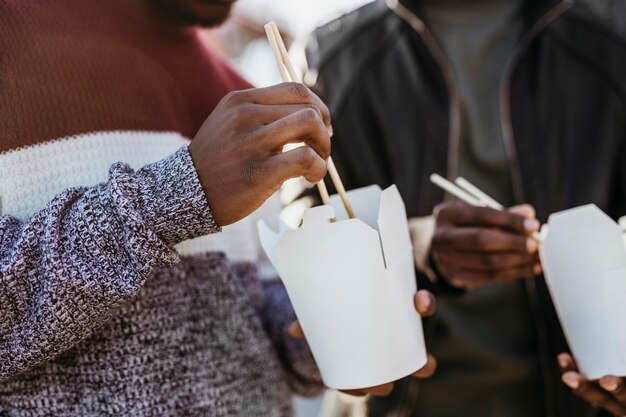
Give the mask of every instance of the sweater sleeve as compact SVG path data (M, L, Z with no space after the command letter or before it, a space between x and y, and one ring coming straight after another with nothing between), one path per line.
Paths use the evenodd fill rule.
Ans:
M316 364L306 341L294 338L288 335L288 326L297 319L283 284L277 278L263 282L264 300L262 311L262 316L266 330L270 337L286 372L291 389L296 394L307 397L313 397L321 394L325 388Z
M90 188L69 189L57 196L43 209L24 222L10 216L0 216L0 359L0 381L47 361L75 345L108 319L113 311L137 292L154 269L174 265L179 259L173 246L182 241L218 230L209 208L188 150L185 146L171 156L135 172L121 162L110 167L109 181Z

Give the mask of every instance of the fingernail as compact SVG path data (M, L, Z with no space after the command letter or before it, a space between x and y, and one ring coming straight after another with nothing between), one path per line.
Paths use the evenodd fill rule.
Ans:
M614 392L618 389L618 385L617 381L613 378L604 378L599 381L599 385L604 389L610 392Z
M542 270L542 266L540 264L536 264L533 269L533 273L534 275L538 275L541 274Z
M580 384L578 379L575 375L571 374L564 374L562 377L562 381L570 388L575 390L576 388L577 390Z
M527 239L526 242L527 251L530 253L534 253L538 248L538 243L533 239Z
M334 133L332 125L329 125L328 128L328 133L330 137L332 137Z
M558 362L561 368L565 368L568 366L568 362L567 358L562 355L559 355L558 358Z
M525 219L524 222L524 227L526 231L531 232L539 230L540 226L540 223L535 219Z

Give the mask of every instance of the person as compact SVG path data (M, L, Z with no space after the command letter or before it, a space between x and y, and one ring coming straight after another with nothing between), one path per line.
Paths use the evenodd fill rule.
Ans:
M303 176L314 183L324 177L330 146L330 119L326 106L304 85L291 83L255 90L209 49L199 25L215 25L225 20L233 2L214 0L160 0L72 1L2 0L0 6L2 64L0 68L0 397L1 415L46 416L291 416L290 393L315 394L324 388L282 286L274 281L259 282L248 218L288 178ZM431 294L416 295L417 310L428 313L435 307ZM353 392L384 394L393 384ZM309 145L282 153L283 144L296 141ZM204 236L224 228L224 234Z
M568 350L543 279L537 254L538 244L531 236L550 213L592 202L616 219L626 212L624 165L621 161L625 143L624 106L626 55L625 42L582 5L569 1L499 0L377 0L316 30L307 43L305 80L329 106L333 120L333 158L348 189L376 183L384 187L396 183L405 201L413 234L419 285L439 293L439 312L426 326L428 348L441 363L434 378L398 384L390 397L370 400L369 412L372 416L395 415L422 417L572 417L593 415L593 409L573 395L561 381L557 355ZM501 211L444 200L444 193L428 181L433 172L453 179L461 175L510 209ZM605 391L605 401L590 401L604 408L616 400Z

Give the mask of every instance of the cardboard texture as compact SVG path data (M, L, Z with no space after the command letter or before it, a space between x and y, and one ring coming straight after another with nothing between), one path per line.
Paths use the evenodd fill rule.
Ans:
M626 253L621 227L595 205L587 205L551 215L540 252L547 284L568 341L582 374L591 380L607 375L626 376L626 290Z
M416 371L425 365L427 358L423 335L421 318L415 309L413 299L417 290L411 243L404 204L396 187L392 186L383 191L376 185L347 192L349 199L358 218L349 221L338 197L333 196L330 206L315 207L305 211L302 226L298 229L273 232L263 222L259 222L259 232L262 245L285 285L325 384L333 389L355 389L373 386L397 380ZM336 215L337 223L329 222Z

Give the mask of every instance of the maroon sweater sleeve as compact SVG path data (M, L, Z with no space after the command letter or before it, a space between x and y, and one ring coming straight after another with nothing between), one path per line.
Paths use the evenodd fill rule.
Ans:
M55 357L86 337L110 317L111 312L135 294L155 268L172 266L179 260L173 246L181 241L218 230L207 203L187 148L183 147L172 156L133 172L127 165L119 163L111 167L109 181L92 188L78 188L65 191L24 223L11 216L0 216L0 358L0 381Z

